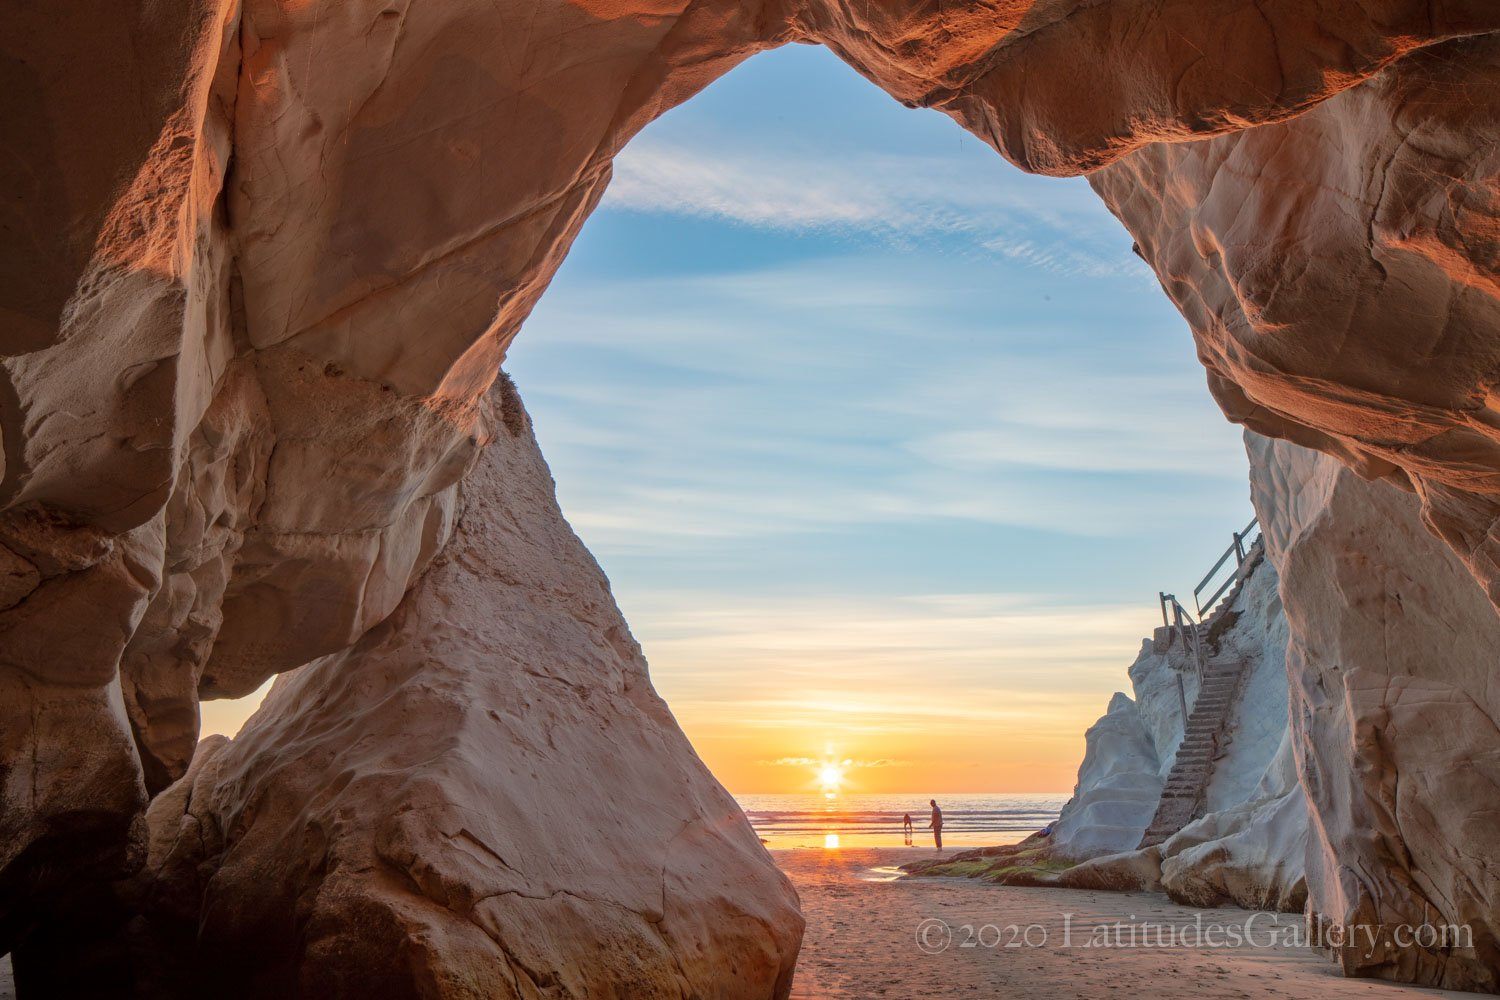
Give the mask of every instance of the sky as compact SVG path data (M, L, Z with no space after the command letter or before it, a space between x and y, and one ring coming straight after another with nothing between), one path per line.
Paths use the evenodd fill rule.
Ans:
M758 55L645 130L618 159L613 182L505 362L527 403L568 519L599 560L650 663L654 682L705 761L733 793L815 791L820 761L847 761L842 789L860 792L1062 792L1073 787L1086 729L1103 711L1158 617L1157 590L1186 594L1251 515L1241 437L1212 404L1187 328L1085 180L1028 177L936 111L904 109L822 49L796 46ZM204 732L234 730L245 706L204 704Z

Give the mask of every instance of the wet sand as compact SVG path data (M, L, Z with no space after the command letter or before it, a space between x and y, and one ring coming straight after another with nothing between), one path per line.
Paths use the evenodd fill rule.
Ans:
M772 853L798 889L807 926L792 996L805 1000L895 998L1152 998L1294 998L1392 1000L1404 998L1477 996L1340 977L1322 954L1306 947L1266 946L1274 935L1289 935L1302 924L1296 915L1260 916L1250 927L1258 946L1227 948L1153 946L1160 939L1178 942L1200 912L1203 927L1244 927L1251 913L1243 910L1191 910L1158 895L994 886L963 880L878 881L895 873L889 866L937 855L927 848L782 849ZM1111 925L1149 922L1173 929L1145 931L1152 947L1087 947L1098 925ZM952 936L930 923L925 940L933 953L924 953L916 939L923 920L943 920ZM1129 926L1109 937L1128 943Z

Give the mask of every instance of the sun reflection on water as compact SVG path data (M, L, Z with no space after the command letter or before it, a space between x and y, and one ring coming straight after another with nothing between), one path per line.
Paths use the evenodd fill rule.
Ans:
M835 833L830 833L825 835L824 840L824 848L829 850L838 849L840 846L840 835Z

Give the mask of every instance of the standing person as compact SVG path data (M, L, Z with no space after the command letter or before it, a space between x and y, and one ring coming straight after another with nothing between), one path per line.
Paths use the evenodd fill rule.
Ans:
M932 811L931 814L930 827L934 832L936 847L938 851L942 851L942 835L943 819L942 812L933 798L930 803Z

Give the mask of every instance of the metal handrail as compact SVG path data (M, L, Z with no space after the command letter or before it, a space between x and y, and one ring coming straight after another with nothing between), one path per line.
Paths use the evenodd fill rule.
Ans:
M1199 619L1203 617L1205 607L1212 609L1219 599L1237 578L1239 570L1244 564L1253 545L1250 534L1258 527L1258 517L1253 517L1242 532L1233 532L1233 542L1219 558L1194 590L1194 599ZM1235 572L1226 578L1223 582L1206 601L1201 599L1202 591L1208 586L1231 556L1236 556Z
M1205 659L1202 646L1202 637L1199 625L1180 603L1174 595L1159 592L1159 599L1165 626L1171 630L1173 634L1182 635L1185 650L1190 646L1197 672L1201 683L1205 667ZM1171 620L1168 616L1169 608L1171 612Z
M1233 542L1218 559L1193 591L1197 617L1196 622L1174 595L1163 592L1158 593L1164 628L1168 630L1168 649L1173 638L1181 634L1186 652L1190 649L1197 672L1201 691L1206 665L1203 644L1204 640L1202 591L1212 582L1231 556L1236 556L1235 569L1208 599L1207 605L1211 610L1223 594L1238 578L1255 545L1251 537L1258 525L1258 518L1253 517L1243 531L1233 533ZM1180 670L1177 674L1177 687L1185 726L1190 711Z
M1158 592L1165 626L1169 629L1169 649L1171 640L1170 635L1178 634L1182 636L1185 651L1190 645L1201 691L1204 680L1205 664L1201 623L1195 623L1174 595ZM1185 732L1190 712L1181 671L1176 671L1179 700ZM1168 616L1169 606L1171 610L1171 620Z

